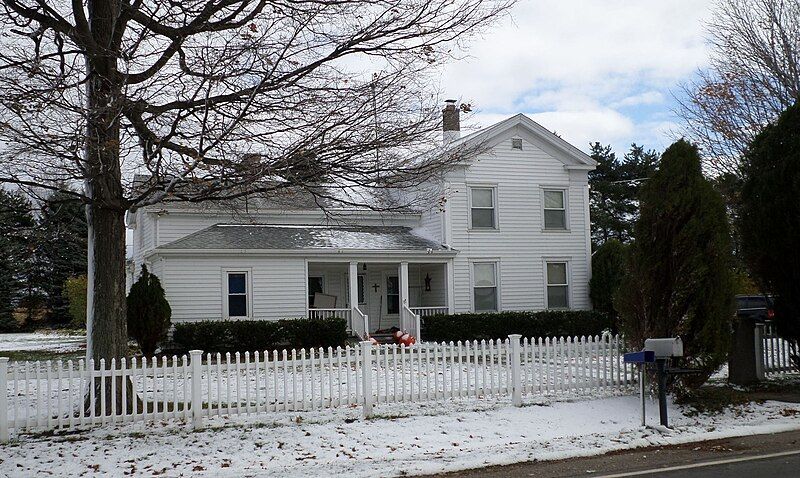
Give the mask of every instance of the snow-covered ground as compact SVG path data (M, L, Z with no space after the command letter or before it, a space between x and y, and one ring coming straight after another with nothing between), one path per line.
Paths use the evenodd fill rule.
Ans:
M263 414L249 424L244 418L239 425L194 432L174 424L149 428L141 425L48 437L25 437L0 448L0 476L215 476L397 476L430 473L533 460L545 460L599 454L614 450L788 430L800 428L800 405L775 402L746 405L715 416L688 416L675 406L669 407L673 431L639 427L639 404L637 396L620 396L578 401L529 401L521 408L513 408L508 401L457 401L441 404L376 406L377 418L363 420L360 407L316 412ZM652 400L648 404L648 423L657 424L657 406Z
M14 333L0 334L0 352L27 351L42 351L60 353L75 352L82 349L85 349L86 339L85 335L70 335L53 331L55 332Z

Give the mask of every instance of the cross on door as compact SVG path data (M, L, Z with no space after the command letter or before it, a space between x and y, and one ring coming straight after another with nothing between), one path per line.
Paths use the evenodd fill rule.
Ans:
M380 286L378 285L380 284L375 283L372 287L376 293L377 293Z

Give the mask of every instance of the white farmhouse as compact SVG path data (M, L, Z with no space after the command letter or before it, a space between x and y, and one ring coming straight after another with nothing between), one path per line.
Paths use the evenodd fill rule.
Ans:
M130 281L144 263L160 277L173 313L173 322L212 320L261 319L266 320L311 316L337 316L346 318L352 333L359 336L396 326L418 336L419 317L432 314L488 311L590 308L588 285L591 270L588 172L597 165L590 157L521 113L460 139L458 109L451 100L444 109L444 141L454 146L481 144L483 152L444 175L443 184L437 184L447 200L413 211L387 213L353 209L336 211L339 221L334 222L318 207L295 199L281 205L249 207L247 212L181 203L164 203L142 208L127 218L133 232L133 256L128 274Z

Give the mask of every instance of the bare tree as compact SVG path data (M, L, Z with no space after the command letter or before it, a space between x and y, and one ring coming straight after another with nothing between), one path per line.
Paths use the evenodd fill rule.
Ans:
M683 134L701 146L706 164L714 173L739 175L739 158L755 136L784 110L796 102L800 96L800 0L718 0L706 28L711 49L710 68L700 72L698 79L682 86L684 98L679 98L678 114L684 119Z
M456 154L427 154L440 123L432 73L471 37L510 9L513 0L184 0L177 2L127 0L3 0L0 58L0 137L5 143L0 152L0 183L12 183L23 188L61 190L86 203L89 226L89 265L88 355L95 359L127 356L124 277L125 243L124 212L164 200L199 201L226 200L258 195L268 197L300 189L318 200L377 208L401 208L404 204L370 202L348 191L411 187L420 184L459 159ZM133 173L144 173L151 178L133 187ZM63 187L77 182L85 183L81 193Z

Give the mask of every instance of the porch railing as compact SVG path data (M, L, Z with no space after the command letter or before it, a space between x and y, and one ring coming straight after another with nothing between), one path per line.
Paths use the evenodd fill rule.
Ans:
M348 328L351 328L351 310L348 308L308 308L308 318L315 319L342 318L346 320L348 324Z
M369 322L368 315L363 313L358 307L352 307L352 322L350 328L351 332L360 338L365 339L367 338L369 327Z
M423 341L420 333L421 326L420 325L420 316L407 306L404 303L401 308L400 315L401 329L408 332L411 335L415 337L418 342Z
M429 306L425 307L410 307L410 310L421 317L426 317L436 315L445 315L449 313L449 308L446 306Z

